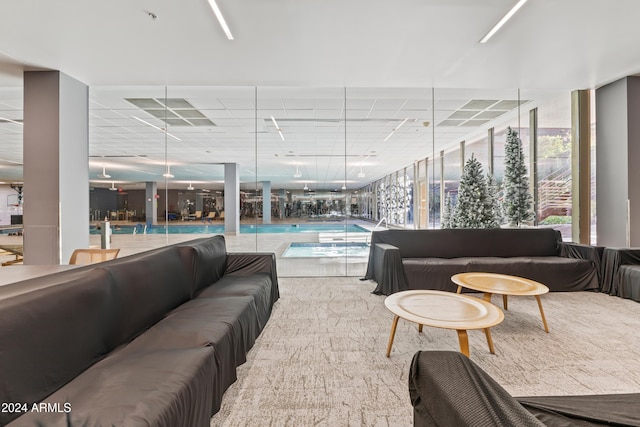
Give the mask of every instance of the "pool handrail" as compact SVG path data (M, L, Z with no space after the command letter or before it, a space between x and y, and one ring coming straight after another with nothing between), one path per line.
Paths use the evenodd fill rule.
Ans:
M388 229L388 222L386 218L387 217L384 217L380 219L380 220L376 225L367 238L365 242L368 246L370 243L370 241L369 240L373 232L375 232L382 223L383 221L385 224L385 228Z

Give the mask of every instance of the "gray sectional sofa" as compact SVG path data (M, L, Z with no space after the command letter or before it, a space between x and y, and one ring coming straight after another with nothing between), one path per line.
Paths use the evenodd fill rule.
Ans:
M602 279L602 292L640 302L640 248L606 248L603 253L602 264L603 268Z
M588 426L640 426L640 394L617 394L562 396L513 397L492 378L470 359L458 352L442 351L422 351L416 353L412 361L409 376L409 391L411 402L414 408L414 427L459 426L551 427Z
M212 415L219 410L223 393L236 379L236 367L246 361L246 355L264 327L279 296L274 254L250 253L227 253L223 236L216 236L147 252L34 280L51 280L51 286L0 300L0 402L9 403L0 414L0 426L148 426L187 427L208 426Z
M550 228L533 228L529 229L452 229L430 230L386 230L372 232L370 251L365 279L371 279L379 283L373 293L387 295L407 289L429 289L455 292L456 287L450 280L452 275L465 272L485 272L506 274L525 277L543 283L552 291L578 291L599 289L601 249L591 246L562 242L560 233Z

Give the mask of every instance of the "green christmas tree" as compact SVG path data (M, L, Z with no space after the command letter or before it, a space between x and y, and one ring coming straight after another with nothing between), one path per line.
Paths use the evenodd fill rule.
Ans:
M478 160L473 155L465 164L459 187L458 198L451 221L451 228L497 228L499 225L495 216L492 202L489 198L489 192L483 172L482 167Z
M504 215L503 211L502 204L499 198L500 187L495 178L492 174L487 174L486 181L487 179L488 195L488 199L489 203L492 207L493 211L493 215L499 225L504 222Z
M451 223L452 219L453 211L453 202L450 193L446 193L444 209L441 224L441 228L453 228Z
M534 217L532 209L532 197L529 191L529 184L527 170L524 159L522 144L517 132L512 130L509 126L505 146L505 170L503 183L505 192L504 197L504 209L510 226L519 226L526 222L533 220Z

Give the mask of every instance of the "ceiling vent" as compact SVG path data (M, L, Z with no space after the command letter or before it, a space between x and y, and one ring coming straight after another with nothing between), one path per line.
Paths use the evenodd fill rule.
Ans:
M126 101L141 109L155 118L161 120L170 126L216 126L216 124L209 119L200 111L191 105L187 100L180 98L169 98L165 99L147 98L126 98Z

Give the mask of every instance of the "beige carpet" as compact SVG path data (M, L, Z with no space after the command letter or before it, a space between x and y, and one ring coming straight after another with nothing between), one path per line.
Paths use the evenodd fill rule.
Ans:
M240 367L238 381L226 392L221 411L212 418L212 426L412 426L412 409L408 394L407 377L412 356L419 350L459 350L455 331L427 328L419 335L416 325L400 320L391 357L384 357L393 315L384 307L384 296L371 295L374 283L353 278L281 278L281 297L266 328L249 354L247 363ZM490 355L482 331L469 331L471 358L514 395L589 394L640 392L640 303L596 293L553 293L541 297L551 333L544 333L534 297L510 298L504 322L492 329L496 355Z

